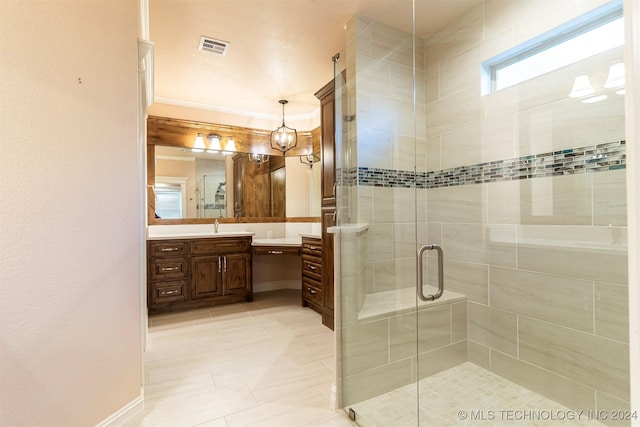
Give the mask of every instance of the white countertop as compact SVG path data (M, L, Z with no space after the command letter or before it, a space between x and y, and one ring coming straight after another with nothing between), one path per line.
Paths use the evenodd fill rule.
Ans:
M297 247L301 246L301 237L290 237L286 238L275 238L267 239L269 238L259 239L252 239L252 246L288 246Z
M230 231L228 232L220 232L216 233L212 232L188 233L182 232L178 233L166 234L156 234L152 236L148 236L146 240L163 240L176 239L199 238L219 238L230 237L251 236L256 234L252 232L238 231Z

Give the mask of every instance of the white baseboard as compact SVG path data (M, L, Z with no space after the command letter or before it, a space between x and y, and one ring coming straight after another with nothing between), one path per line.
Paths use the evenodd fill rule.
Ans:
M140 395L135 399L120 409L98 424L96 427L115 427L122 426L126 421L140 412L144 409L144 391L142 388Z
M270 291L282 289L292 289L299 290L302 288L300 280L278 280L280 281L275 281L256 283L253 284L253 291L254 293Z

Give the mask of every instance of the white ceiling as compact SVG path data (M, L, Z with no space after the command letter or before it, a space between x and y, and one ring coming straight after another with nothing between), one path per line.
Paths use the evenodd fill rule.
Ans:
M156 102L277 120L281 118L282 108L278 99L287 99L286 114L287 120L305 119L317 113L320 104L313 94L333 77L332 57L346 45L344 25L354 15L359 14L411 33L411 0L150 0L150 39L154 44L154 92ZM421 36L430 34L456 18L482 0L416 0L416 33ZM201 35L229 42L230 46L225 57L197 50Z

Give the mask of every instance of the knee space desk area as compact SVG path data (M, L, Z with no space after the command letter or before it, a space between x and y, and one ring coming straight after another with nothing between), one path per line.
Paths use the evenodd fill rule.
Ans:
M254 292L278 289L302 289L301 304L307 306L322 314L322 256L320 235L303 234L298 237L267 239L254 239L252 243L254 258L253 262L254 272Z

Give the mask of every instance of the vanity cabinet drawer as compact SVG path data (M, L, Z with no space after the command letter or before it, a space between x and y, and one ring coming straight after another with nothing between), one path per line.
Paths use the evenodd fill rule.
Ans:
M181 280L179 281L174 281L152 284L150 289L151 293L150 298L152 304L157 304L167 302L187 300L187 290L188 288L186 280Z
M254 246L253 251L254 255L300 255L300 248L293 246L289 247L281 246Z
M213 254L239 252L246 252L250 250L251 244L251 237L244 238L222 238L202 239L196 240L191 243L191 253L196 255L203 254Z
M173 257L184 256L189 254L189 246L188 242L180 241L163 241L161 242L150 242L149 247L149 256L154 257Z
M322 255L321 238L303 237L301 247L302 257L302 262L301 266L302 272L302 305L307 306L322 314L323 295L322 274Z
M302 254L309 255L315 257L320 258L322 254L322 250L320 240L313 239L309 239L305 238L302 243Z
M321 283L321 277L322 271L321 264L308 259L303 259L302 264L302 271L303 275L315 279Z
M320 287L313 286L313 282L309 281L303 281L302 291L303 305L307 305L315 310L320 312L322 305L322 292Z
M189 265L188 258L184 257L180 258L158 258L151 261L150 268L150 275L152 280L182 279L187 277Z

